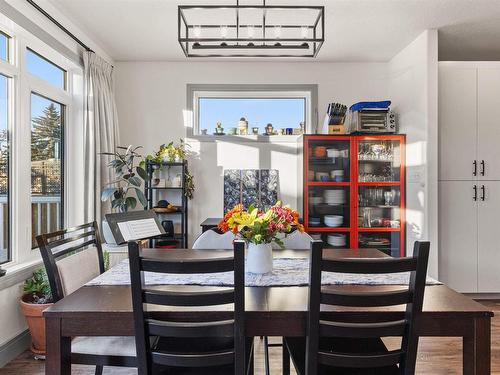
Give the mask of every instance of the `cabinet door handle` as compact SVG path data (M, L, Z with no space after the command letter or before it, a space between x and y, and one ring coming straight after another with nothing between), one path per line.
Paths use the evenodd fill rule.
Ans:
M473 162L473 176L477 176L477 162L475 159Z
M477 185L474 185L473 188L474 193L473 198L474 201L477 201Z
M481 188L481 201L485 201L485 185L482 185Z
M481 176L485 176L485 161L483 160L481 160Z

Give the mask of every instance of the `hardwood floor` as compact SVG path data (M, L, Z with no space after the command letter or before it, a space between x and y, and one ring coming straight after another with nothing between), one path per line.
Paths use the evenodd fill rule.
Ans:
M462 341L458 338L420 338L416 374L435 375L444 375L461 374L462 362ZM44 362L34 360L29 352L25 352L13 361L0 370L0 375L44 375ZM500 375L500 301L480 301L495 312L496 316L492 320L492 335L491 339L492 345L492 374ZM255 343L256 347L255 375L264 375L263 347L262 341L256 337ZM270 348L271 374L281 374L281 348ZM103 375L132 375L137 374L136 369L106 368ZM73 366L72 375L94 375L94 369L88 366ZM387 346L391 346L396 342L387 339Z

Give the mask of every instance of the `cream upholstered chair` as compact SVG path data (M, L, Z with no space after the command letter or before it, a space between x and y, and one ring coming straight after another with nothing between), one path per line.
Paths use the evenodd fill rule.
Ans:
M286 249L302 250L306 250L310 249L310 245L313 238L307 233L296 230L291 233L285 236L284 234L278 237L283 241L284 247ZM273 248L278 249L281 247L273 242Z
M233 249L233 242L235 238L234 234L231 231L221 234L214 230L210 229L202 233L195 241L192 247L194 249L204 249L208 250L225 249Z
M48 276L54 303L72 293L100 274L104 272L104 261L97 223L93 222L76 227L38 236L36 238ZM103 366L113 366L136 367L136 350L134 337L117 337L75 337L71 344L72 349L71 362L77 364L96 365L96 375L102 375Z

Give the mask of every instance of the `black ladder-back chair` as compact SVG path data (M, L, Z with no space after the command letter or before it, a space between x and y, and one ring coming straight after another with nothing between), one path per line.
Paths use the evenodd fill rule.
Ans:
M97 223L93 222L75 227L37 236L36 238L48 277L54 302L60 300L95 277L104 272L104 258ZM102 374L103 366L117 366L136 367L135 344L133 337L79 337L72 340L71 364L96 365L96 375ZM95 251L95 253L88 253L89 258L83 258L90 263L80 266L74 276L78 275L79 279L73 278L69 279L64 277L69 269L64 270L61 264L66 262L74 256L80 256L89 251ZM74 285L67 285L63 280L74 282ZM71 267L75 265L67 265Z
M418 337L415 333L415 322L422 309L430 243L426 242L415 242L413 256L404 258L350 259L323 259L322 241L313 241L312 246L310 271L309 312L307 322L308 335L304 346L297 340L287 338L285 341L295 364L302 361L296 357L306 356L298 374L313 375L324 373L347 374L414 374L418 342ZM321 272L330 272L364 274L389 274L403 272L410 272L408 288L392 288L388 291L358 292L325 287L321 286ZM322 320L320 313L320 304L353 307L381 307L395 305L406 305L404 318L400 320L390 320L380 323L353 322ZM402 337L400 349L388 351L380 338L391 336Z
M138 369L138 375L149 375L164 370L176 374L232 374L243 375L253 372L253 346L251 341L245 337L244 241L234 241L234 256L221 258L190 259L161 259L144 257L139 242L132 241L128 243L129 251L133 306L136 337ZM213 289L209 291L165 290L149 288L144 283L144 271L160 273L180 274L234 272L234 288ZM224 305L234 303L233 319L211 321L208 317L202 321L169 321L167 316L157 316L148 314L144 304L183 307ZM156 339L156 343L150 345L151 339ZM200 341L204 345L197 345Z

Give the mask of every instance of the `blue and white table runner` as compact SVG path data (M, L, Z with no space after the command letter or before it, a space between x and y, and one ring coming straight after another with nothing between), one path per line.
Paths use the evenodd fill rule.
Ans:
M273 272L266 274L258 274L246 273L245 285L251 287L272 287L303 286L308 285L309 275L309 259L301 258L275 258ZM206 274L163 274L146 272L145 281L147 285L189 285L212 286L233 286L233 272ZM335 273L323 272L322 279L322 285L403 285L408 284L409 276L408 272L393 274L363 274ZM129 263L128 259L119 263L114 267L86 284L88 286L101 286L130 285ZM442 283L427 276L426 285L437 285Z

